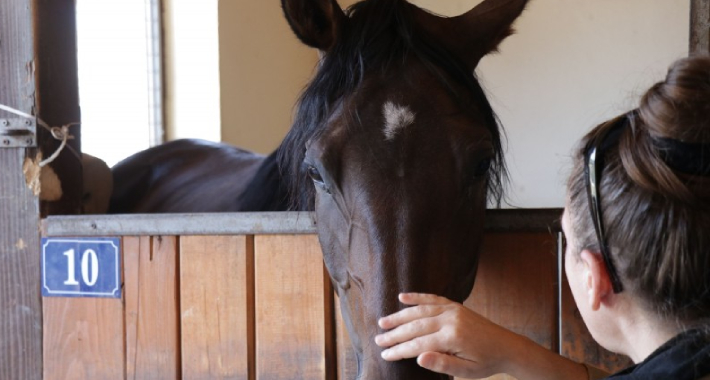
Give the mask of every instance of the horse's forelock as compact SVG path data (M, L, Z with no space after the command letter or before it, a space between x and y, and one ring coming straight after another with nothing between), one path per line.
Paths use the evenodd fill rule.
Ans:
M302 94L296 106L296 116L292 127L279 148L280 169L290 182L291 208L299 210L312 210L314 206L314 189L303 168L306 144L323 133L327 119L336 105L346 94L353 93L359 87L367 73L387 70L394 65L401 65L409 56L416 56L440 81L445 88L460 102L462 107L466 106L453 83L463 85L481 110L492 137L495 153L488 179L488 197L500 206L507 174L502 145L503 133L497 118L472 70L438 44L416 29L407 2L400 0L367 0L355 4L346 11L348 19L342 26L335 46L322 57L317 73Z

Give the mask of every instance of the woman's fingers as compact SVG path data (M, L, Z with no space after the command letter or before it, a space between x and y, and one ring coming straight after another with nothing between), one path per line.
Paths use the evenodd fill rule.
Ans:
M443 312L441 307L439 307L454 303L445 298L429 294L407 293L403 293L399 295L400 302L406 305L415 306L400 311L394 314L381 318L378 323L381 328L386 329L392 329L415 320L424 318L433 317Z
M421 336L397 345L383 351L381 356L385 360L390 361L394 361L411 358L415 358L423 353L433 351L438 351L442 348L439 347L439 341L434 333L429 335Z
M375 343L381 347L390 347L400 343L408 341L437 332L439 327L435 319L431 318L422 318L420 319L416 319L401 325L391 331L375 336Z
M384 329L392 329L410 322L421 319L434 317L442 313L444 311L438 306L420 305L407 308L389 316L381 318L378 322L379 326Z

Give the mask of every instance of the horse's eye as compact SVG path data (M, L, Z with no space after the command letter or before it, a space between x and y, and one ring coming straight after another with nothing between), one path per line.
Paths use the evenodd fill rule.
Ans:
M491 166L491 159L485 159L480 162L476 168L474 175L477 177L479 177L483 176L490 170Z
M309 176L312 180L321 184L324 184L324 181L320 173L316 167L312 166L308 166L307 171L307 172Z

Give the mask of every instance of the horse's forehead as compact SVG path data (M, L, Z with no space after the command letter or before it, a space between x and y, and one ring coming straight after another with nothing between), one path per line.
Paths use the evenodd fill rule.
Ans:
M406 105L398 104L392 101L386 101L382 107L382 111L384 118L384 126L383 131L385 140L393 140L396 136L398 132L412 125L415 121L415 113Z

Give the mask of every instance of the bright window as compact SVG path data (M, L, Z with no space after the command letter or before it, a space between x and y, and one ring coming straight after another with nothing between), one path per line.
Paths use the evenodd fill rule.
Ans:
M155 139L151 128L155 127L155 115L150 111L155 108L152 95L155 91L154 70L148 67L154 63L148 57L153 53L151 36L148 19L149 9L145 0L77 0L77 14L80 104L82 113L82 151L102 159L110 166L138 151L148 148Z

